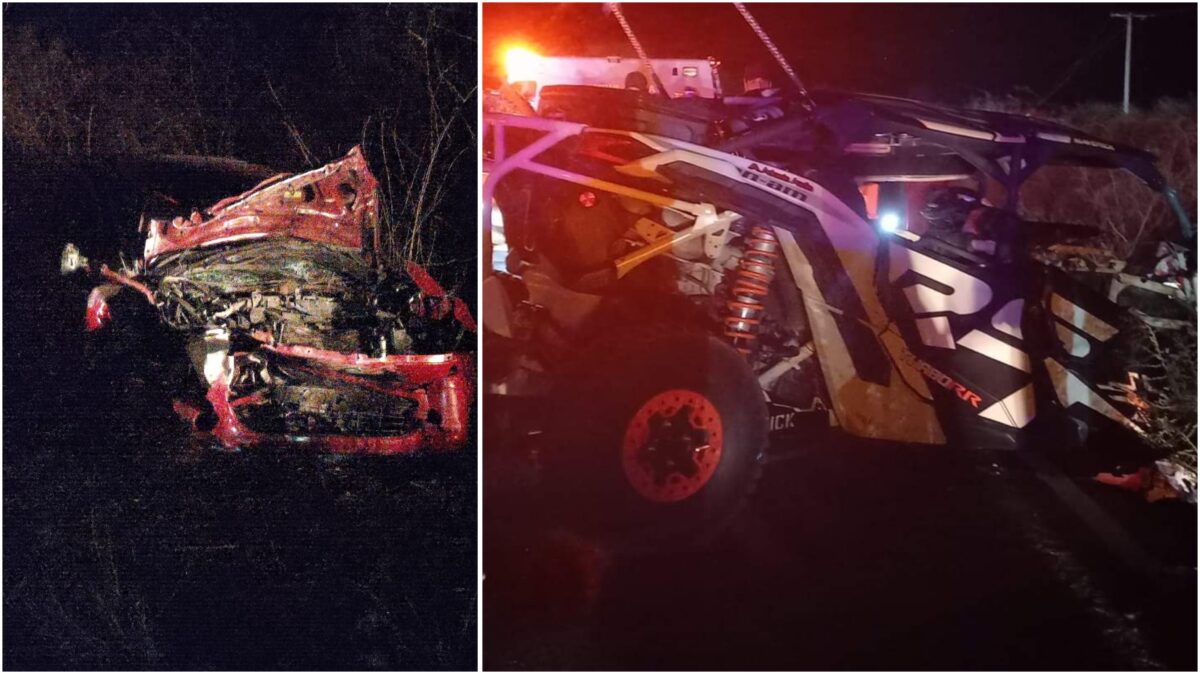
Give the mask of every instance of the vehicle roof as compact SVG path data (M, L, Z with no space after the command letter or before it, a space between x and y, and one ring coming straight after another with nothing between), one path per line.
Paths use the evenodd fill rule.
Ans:
M1167 184L1155 165L1156 156L1142 150L1114 143L1062 124L1025 115L970 109L957 109L914 100L872 94L824 90L811 92L813 113L790 113L752 126L717 146L725 151L752 147L764 152L773 147L779 157L807 154L829 134L823 131L814 136L811 131L823 129L830 133L842 160L861 173L873 175L893 173L953 173L968 165L1008 184L1018 184L1046 165L1092 167L1129 170L1158 192ZM782 97L737 99L738 106L716 99L663 99L621 90L577 85L554 85L543 88L543 98L570 104L570 120L622 129L625 124L643 124L616 114L625 105L642 108L652 117L674 118L677 124L650 132L696 142L695 133L679 135L679 125L700 125L737 117L750 100L784 109L792 107ZM1009 165L1020 167L1010 173Z
M1031 171L1043 165L1060 165L1128 169L1156 189L1161 189L1165 183L1155 166L1155 156L1143 150L1111 142L1058 123L1029 116L1009 113L969 109L955 109L914 100L870 94L815 90L811 95L816 105L816 114L847 143L868 142L879 134L906 133L927 143L944 146L961 153L970 153L993 161L1018 154L1030 165Z

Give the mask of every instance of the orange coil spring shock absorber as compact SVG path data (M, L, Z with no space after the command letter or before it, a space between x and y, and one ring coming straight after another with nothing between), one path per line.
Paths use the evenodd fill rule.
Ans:
M769 227L754 226L749 234L740 264L734 272L730 296L726 304L729 313L725 318L725 336L730 339L734 347L745 355L750 353L756 340L764 309L763 300L766 296L775 273L775 265L778 254L778 241Z

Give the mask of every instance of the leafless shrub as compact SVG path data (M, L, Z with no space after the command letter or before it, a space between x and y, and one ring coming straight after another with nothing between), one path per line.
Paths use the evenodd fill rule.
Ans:
M335 45L334 86L337 97L367 99L359 107L367 113L360 122L358 138L381 185L380 250L383 266L396 269L410 259L424 265L452 293L471 287L474 280L476 254L473 197L475 180L474 159L477 92L475 65L476 39L471 31L463 31L461 8L430 5L414 9L377 11L359 7L359 19L343 32L329 36ZM318 131L287 112L303 104L269 86L271 96L298 155L313 166L335 158L347 150L347 146L317 146L304 140ZM386 72L396 83L390 90L363 93L362 72Z
M71 54L63 40L40 36L30 26L16 30L6 29L4 38L5 54L3 73L4 137L26 152L62 152L68 155L90 153L94 106L87 93L94 85L95 75Z
M384 159L381 180L384 190L381 218L381 245L386 265L395 266L409 259L435 268L451 264L461 267L464 260L447 259L438 255L437 240L440 232L448 226L475 230L471 222L452 222L447 216L445 207L456 186L463 186L455 177L468 169L464 163L474 158L477 84L473 73L461 59L448 58L432 38L444 30L436 9L431 9L419 24L407 26L402 38L410 43L409 51L423 87L408 92L409 104L422 113L424 130L419 139L406 138L386 109L374 124L364 125L363 144ZM472 263L466 273L457 273L454 285L460 287L474 275Z
M6 21L4 32L4 146L29 154L57 157L152 154L233 155L266 165L314 167L342 156L354 143L361 143L382 187L382 259L390 267L412 259L424 264L449 290L462 290L474 279L475 238L473 194L476 99L476 46L473 7L446 5L353 5L312 9L307 35L315 39L301 63L275 54L298 38L276 37L280 44L248 44L238 30L236 13L196 12L179 21L177 15L146 11L105 33L103 52L89 52L48 29Z
M1103 231L1103 243L1122 259L1131 255L1139 243L1178 238L1177 221L1164 199L1131 174L1120 170L1067 167L1045 167L1037 173L1023 186L1021 196L1022 210L1029 219L1092 225ZM1092 103L1050 110L1029 109L1019 98L984 95L972 101L971 106L982 109L1033 115L1054 120L1104 139L1151 152L1158 158L1157 165L1171 186L1177 190L1181 201L1190 218L1195 221L1197 205L1197 110L1195 102L1164 99L1149 109L1134 109L1126 116L1116 104Z
M1144 399L1150 408L1146 411L1147 439L1151 445L1169 453L1183 451L1191 456L1191 463L1195 465L1197 420L1197 348L1196 315L1193 307L1188 328L1157 329L1137 320L1130 320L1127 329L1133 331L1133 338L1126 341L1130 346L1130 369L1140 373Z
M189 43L179 26L154 22L139 25L137 31L112 33L107 40L113 55L105 60L82 56L60 37L40 33L32 27L5 28L4 95L4 139L25 153L41 155L86 156L150 153L165 154L228 155L234 150L227 134L213 133L221 126L212 103L213 91L197 80L196 71L215 72L221 64Z

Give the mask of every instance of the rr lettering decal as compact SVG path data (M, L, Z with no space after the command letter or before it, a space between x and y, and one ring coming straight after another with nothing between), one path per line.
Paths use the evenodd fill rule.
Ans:
M904 292L916 314L952 313L967 316L982 310L992 299L992 290L984 281L937 260L906 247L893 244L889 262L889 281L894 282L907 271L913 271L951 289L948 294L930 286L918 283L905 287Z
M902 289L916 317L916 326L921 340L925 345L945 349L966 348L996 362L1027 373L1031 370L1028 356L1022 349L979 329L971 330L957 339L952 334L948 314L967 316L981 312L993 300L993 290L984 281L941 261L899 244L892 244L889 262L889 281L894 283L907 272L911 271L949 289L949 292L918 281ZM1032 386L1026 384L980 411L979 417L1017 428L1023 428L1034 418L1035 410ZM962 400L978 410L982 402L979 395L956 380L909 353L906 357L909 363L925 377L957 395ZM990 322L993 329L1010 337L1022 339L1020 327L1023 303L1020 299L1010 301L996 311Z
M906 361L925 377L946 389L955 393L962 400L978 410L981 400L980 396L948 375L943 373L924 361L918 358L906 349L902 349L901 355Z

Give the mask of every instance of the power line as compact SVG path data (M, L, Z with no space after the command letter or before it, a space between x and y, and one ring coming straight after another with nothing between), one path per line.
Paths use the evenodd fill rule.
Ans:
M1044 105L1066 85L1077 73L1084 63L1098 55L1105 49L1110 46L1120 37L1120 33L1113 33L1103 40L1105 31L1101 31L1092 48L1073 62L1064 72L1058 81L1042 99L1038 101L1036 108Z

